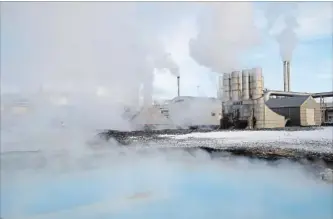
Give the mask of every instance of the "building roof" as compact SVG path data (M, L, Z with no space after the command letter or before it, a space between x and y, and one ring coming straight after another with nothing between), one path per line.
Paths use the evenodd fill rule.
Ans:
M203 97L197 96L199 97L195 96L178 96L174 98L170 101L173 102L179 102L187 100L193 101L197 101L214 102L218 102L219 100L219 99L212 97Z
M268 99L270 100L266 101L266 105L271 108L277 108L294 107L299 107L310 97L308 96L297 96L293 97L276 98Z
M326 107L333 107L333 102L328 102L327 104L326 102Z

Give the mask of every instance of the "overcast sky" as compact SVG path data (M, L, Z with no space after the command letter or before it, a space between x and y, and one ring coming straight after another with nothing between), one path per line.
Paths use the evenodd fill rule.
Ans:
M94 91L102 86L116 93L129 89L135 90L135 84L147 77L145 71L152 71L148 66L147 57L157 57L161 54L170 53L174 62L178 65L181 78L181 95L216 96L217 75L232 69L262 67L265 79L265 87L272 89L283 89L282 61L276 36L283 28L283 17L289 9L289 15L296 19L298 25L294 29L297 40L294 44L295 49L291 51L291 90L298 91L318 92L332 90L333 60L332 42L333 26L333 2L302 2L291 4L281 2L271 7L266 3L210 3L150 2L125 3L111 2L1 2L1 92L38 90L41 85L54 89L70 91ZM154 73L153 90L155 97L171 98L177 95L176 76L168 72L160 71ZM275 21L271 29L267 28L268 21ZM283 45L291 49L290 43Z

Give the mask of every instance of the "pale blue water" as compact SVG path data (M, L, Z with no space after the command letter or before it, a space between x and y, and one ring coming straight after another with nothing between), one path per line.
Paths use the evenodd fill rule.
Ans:
M261 163L251 164L246 161L231 163L204 161L196 161L187 162L160 160L150 157L136 158L134 159L111 162L107 165L85 171L75 170L64 172L57 172L47 168L37 171L27 171L4 173L1 186L1 217L6 218L34 218L39 214L40 218L85 219L165 219L183 219L187 218L196 219L216 219L220 218L235 219L252 218L261 219L316 219L331 219L333 215L333 190L331 185L313 179L299 168L290 164L279 167L271 167ZM129 197L139 193L144 194L142 198L134 199Z

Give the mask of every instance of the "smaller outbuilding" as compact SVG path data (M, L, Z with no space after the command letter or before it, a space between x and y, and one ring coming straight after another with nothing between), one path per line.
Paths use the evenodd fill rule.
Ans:
M329 103L326 103L325 119L326 120L322 122L324 122L333 123L333 102Z
M315 101L311 96L296 96L294 97L272 98L266 101L266 105L273 111L280 115L284 116L288 121L286 126L317 126L321 125L321 115L320 104Z

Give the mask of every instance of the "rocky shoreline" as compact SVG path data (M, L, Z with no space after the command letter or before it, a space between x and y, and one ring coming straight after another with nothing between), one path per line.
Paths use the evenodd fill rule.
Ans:
M146 131L124 132L112 130L108 130L101 133L99 136L106 140L114 139L123 146L130 147L136 145L146 145L145 148L156 147L163 148L194 149L201 149L211 154L222 153L226 153L230 155L262 160L273 162L281 160L287 160L303 164L309 164L314 168L318 170L317 172L325 181L333 182L333 158L332 141L322 140L311 140L283 141L283 139L278 141L256 142L246 142L230 144L223 141L223 139L212 139L196 138L178 139L163 137L166 135L183 135L198 132L202 133L209 132L213 130L168 130ZM270 130L271 131L312 131L322 128L307 128L291 127L293 128ZM329 149L318 151L314 150L319 145ZM296 147L298 146L307 145L307 147ZM256 132L257 130L250 130ZM242 130L236 130L240 132Z
M202 133L205 132L210 132L213 130L172 130L142 131L126 132L111 130L107 130L99 134L100 137L105 140L113 139L123 146L129 146L134 143L139 143L148 144L153 142L160 144L160 147L177 147L186 148L190 147L203 149L209 152L214 152L218 151L223 152L228 152L235 155L272 160L283 159L299 160L304 159L311 161L316 161L321 160L333 167L333 151L332 140L328 141L322 140L301 140L294 141L290 140L286 141L280 140L276 141L256 142L248 142L234 143L232 144L224 142L223 139L210 139L200 138L174 139L162 136L160 135L181 135L198 132ZM311 131L319 128L290 128L288 129L283 129L283 131ZM319 145L329 148L325 151L308 150L311 146L315 149ZM291 147L291 145L307 145L309 148L295 147ZM281 147L282 144L285 147Z
M231 157L231 156L248 158L251 160L261 160L273 164L282 160L286 160L298 163L308 167L316 172L316 174L327 181L333 182L333 151L332 140L326 137L325 139L315 138L293 139L295 138L282 137L276 140L272 139L267 139L264 141L251 140L252 134L248 135L241 139L230 138L230 135L243 136L243 131L239 130L232 131L228 130L219 131L215 130L170 130L140 131L128 132L113 130L107 130L100 132L94 140L86 143L88 147L99 154L109 150L116 146L126 150L132 148L136 150L142 150L148 152L153 149L162 150L184 150L189 152L197 150L202 150L207 152L212 157L217 158L223 156ZM3 166L11 169L42 168L47 165L48 161L43 150L37 150L35 151L13 151L1 153ZM191 137L191 135L201 134L208 134L213 131L218 134L224 134L222 138ZM288 128L280 131L289 131L288 133L296 131L311 131L321 129L319 128ZM65 152L58 158L68 157ZM251 132L257 132L257 130L251 130ZM277 131L273 136L278 135ZM273 132L278 130L269 130Z

